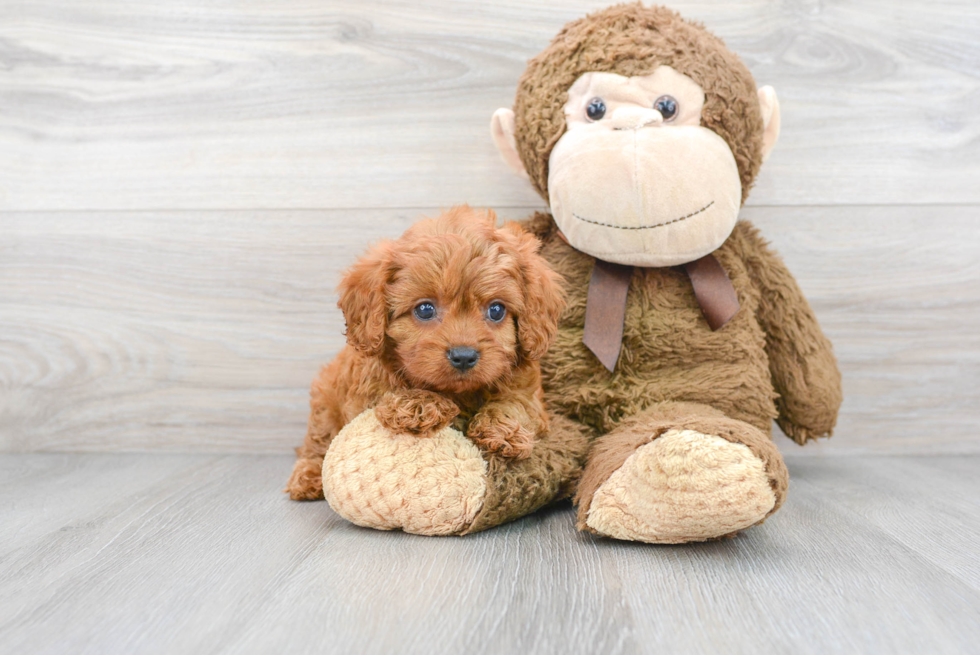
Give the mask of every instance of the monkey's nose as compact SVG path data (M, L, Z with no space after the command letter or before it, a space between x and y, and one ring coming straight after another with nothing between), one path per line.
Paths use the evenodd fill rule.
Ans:
M663 123L663 117L661 113L655 109L638 107L620 107L614 112L611 120L613 124L613 129L622 130L637 130L643 127L650 126L656 126Z
M454 368L461 372L465 372L474 367L480 358L480 354L476 349L469 347L454 347L447 350L447 357Z

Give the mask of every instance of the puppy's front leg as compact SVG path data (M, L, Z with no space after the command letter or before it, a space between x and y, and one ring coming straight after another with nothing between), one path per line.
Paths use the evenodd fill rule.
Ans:
M467 436L483 449L507 458L523 459L530 456L536 434L547 429L547 419L542 402L538 398L529 399L511 397L492 400L482 407L473 418L467 430Z
M458 415L460 410L455 403L439 394L423 390L400 390L386 393L375 408L375 415L381 425L392 432L401 433L407 432L421 436L429 436L447 426Z

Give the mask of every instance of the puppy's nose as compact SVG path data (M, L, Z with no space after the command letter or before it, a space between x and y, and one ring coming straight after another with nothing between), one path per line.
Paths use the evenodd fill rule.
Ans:
M452 366L461 372L467 371L475 366L480 357L480 353L476 349L469 347L453 347L447 351L447 356Z

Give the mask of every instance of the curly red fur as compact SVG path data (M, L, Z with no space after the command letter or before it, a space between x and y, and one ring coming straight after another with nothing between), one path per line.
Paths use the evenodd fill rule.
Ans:
M564 300L559 278L537 253L539 241L513 222L498 229L493 211L480 212L460 205L433 219L421 220L396 240L376 243L346 274L339 288L339 305L346 319L348 344L331 364L323 368L311 387L311 411L307 434L287 489L294 500L323 498L319 469L332 437L359 413L373 407L380 422L390 430L425 436L451 423L484 450L503 457L524 458L530 454L534 438L548 428L538 362L555 338ZM453 347L473 347L480 355L474 368L462 373L451 365L446 352ZM413 311L424 300L437 308L434 320L420 320ZM487 317L487 307L497 301L507 309L504 319L496 323Z
M423 390L415 389L411 390L386 393L375 408L376 417L382 426L396 433L408 432L422 436L427 436L444 428L459 414L459 408L453 401L439 394Z

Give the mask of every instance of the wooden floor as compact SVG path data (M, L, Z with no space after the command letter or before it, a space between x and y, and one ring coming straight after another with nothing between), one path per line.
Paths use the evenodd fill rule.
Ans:
M785 507L765 524L727 541L675 548L600 540L574 531L571 508L564 504L500 528L464 538L429 538L357 528L334 515L325 503L294 503L278 493L291 465L287 456L10 454L0 456L0 504L4 509L0 543L0 653L608 653L976 653L980 639L980 475L980 457L790 458L791 490Z

